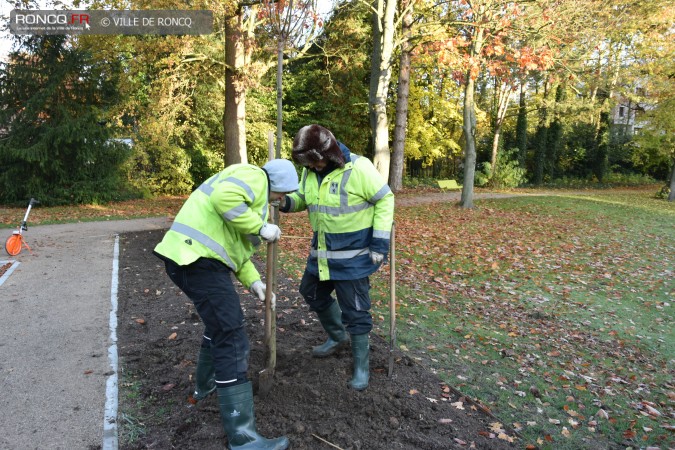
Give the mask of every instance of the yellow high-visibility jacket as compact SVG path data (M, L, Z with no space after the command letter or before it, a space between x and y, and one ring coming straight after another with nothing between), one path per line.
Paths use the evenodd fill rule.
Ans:
M375 272L380 267L370 261L369 250L387 255L394 213L394 195L370 160L351 153L344 144L338 143L347 161L344 167L333 170L322 178L315 172L304 168L301 177L300 188L296 193L288 194L283 212L297 212L307 209L313 232L310 254L307 261L307 270L322 280L347 280L364 278Z
M260 241L258 234L260 229L267 220L269 192L267 175L260 167L247 164L234 164L208 179L192 193L180 210L171 227L154 251L163 257L170 259L179 265L187 265L202 257L215 259L221 261L231 269L239 281L247 288L261 277L250 259Z

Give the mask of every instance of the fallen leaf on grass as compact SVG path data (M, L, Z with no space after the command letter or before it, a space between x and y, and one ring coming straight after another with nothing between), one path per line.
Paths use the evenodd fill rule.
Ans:
M453 420L451 419L442 418L437 421L441 424L449 424L453 422Z
M610 419L609 418L609 416L607 412L603 409L599 409L595 415L606 420Z
M574 417L578 417L579 415L579 413L574 410L568 409L566 409L566 411L570 416Z
M409 392L410 395L414 395L420 392L415 389L410 389Z
M568 427L563 427L561 434L565 437L569 437L570 435L570 431L566 428Z
M167 392L174 388L175 386L175 384L173 383L166 383L162 388L163 391Z
M499 422L495 422L490 424L490 430L497 433L505 431L503 429L503 425Z
M463 405L463 402L459 401L457 402L451 403L451 405L458 409L463 410L465 409Z
M136 319L135 322L139 324L143 325L145 324L145 320L140 318L138 319Z
M636 436L636 432L635 431L631 429L628 429L623 432L623 437L627 439L631 439L635 437Z
M171 334L167 339L170 340L175 340L177 336L177 333L175 332Z
M439 400L432 398L428 398L427 396L427 400L433 403L437 403L438 401Z
M649 415L658 416L662 416L661 412L656 409L646 401L642 401L641 404L638 405L638 409L644 409Z
M514 438L504 433L499 433L497 437L500 439L505 440L512 443L514 442Z

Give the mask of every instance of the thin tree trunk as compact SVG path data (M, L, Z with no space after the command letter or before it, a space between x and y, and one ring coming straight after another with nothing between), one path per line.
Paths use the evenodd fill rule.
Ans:
M282 141L282 111L283 87L282 83L283 65L283 54L285 41L285 37L280 36L278 40L277 57L277 71L276 78L277 100L277 122L276 151L276 158L280 158Z
M475 88L475 74L472 73L472 68L468 69L466 75L463 109L463 130L465 142L464 176L460 204L461 207L466 209L473 208L473 196L476 162L476 146L475 139L476 125L475 102L474 98ZM471 54L472 58L476 58L481 52L484 40L484 30L481 28L476 28L473 33Z
M620 57L623 51L624 45L620 43L613 49L613 52L608 56L613 66L612 76L606 88L607 92L601 103L599 118L597 126L594 146L595 150L593 169L598 181L602 182L607 172L609 163L609 136L612 118L609 112L609 105L614 94L614 90L618 82L621 68L619 63Z
M393 146L393 154L392 163L390 169L389 184L391 189L396 192L402 188L402 183L404 164L405 143L407 124L410 81L411 47L409 40L413 18L413 7L409 4L409 0L402 0L401 5L401 9L406 12L402 22L402 36L403 40L401 49L398 90L397 95L396 113Z
M223 120L225 148L225 166L237 163L247 163L245 113L246 87L240 75L245 64L246 54L243 30L243 14L240 10L238 14L225 20L225 59L226 63L225 76L225 107Z
M671 172L670 181L670 191L668 199L669 203L675 201L675 160L673 163L673 168Z
M465 147L464 176L460 204L464 208L473 208L473 187L475 175L476 157L475 135L476 125L474 98L475 83L468 72L464 93L463 118L463 131L465 139Z
M502 128L508 109L513 88L503 81L500 86L498 94L497 111L492 148L491 162L492 168L491 176L495 175L497 168L497 160L500 136Z
M519 105L516 129L516 142L519 150L518 155L519 165L521 168L525 168L527 153L527 113L526 108L525 85L525 81L521 79L520 88Z
M566 89L564 84L557 84L556 91L555 102L553 106L553 114L552 122L549 127L547 139L548 139L548 145L546 163L546 170L551 180L558 178L559 174L559 150L562 144L563 134L563 124L561 120L561 103L566 99Z
M376 53L375 49L380 46L379 60L373 58L371 76L370 108L374 115L371 124L374 124L373 132L373 162L378 171L387 180L389 175L390 158L388 120L386 108L387 98L391 76L391 70L394 45L394 18L397 6L397 0L376 0L377 12L372 13L377 16L374 20L374 25L380 27L381 33L374 33L374 57ZM379 15L379 11L383 11L383 15ZM376 91L371 92L374 86ZM380 38L375 40L376 35Z
M544 180L544 170L547 152L549 126L551 122L551 116L550 97L552 90L548 82L544 80L544 86L543 103L540 109L538 127L535 136L534 166L533 183L540 186Z

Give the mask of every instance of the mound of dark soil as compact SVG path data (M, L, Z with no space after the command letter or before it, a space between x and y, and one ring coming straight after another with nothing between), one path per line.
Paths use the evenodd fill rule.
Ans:
M393 377L388 377L389 346L385 339L371 335L371 379L367 390L357 393L348 387L352 361L349 349L333 357L317 359L311 357L310 348L323 342L325 335L314 313L310 312L297 291L297 283L282 272L278 276L277 313L277 365L273 389L266 398L254 397L258 431L267 438L286 434L293 449L432 449L473 448L497 450L518 448L506 440L512 433L501 434L494 418L402 353L396 351ZM192 380L203 327L192 303L166 276L163 265L151 252L164 233L152 231L121 235L120 278L118 316L118 346L121 370L119 387L120 407L119 422L121 449L222 449L226 445L215 394L194 406L187 401L194 388ZM264 307L258 300L241 288L240 292L251 343L250 376L257 394L258 371L265 367L263 336ZM255 260L260 272L264 275L263 261Z

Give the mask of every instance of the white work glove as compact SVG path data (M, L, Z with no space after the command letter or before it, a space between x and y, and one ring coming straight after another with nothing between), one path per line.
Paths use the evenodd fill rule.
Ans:
M376 252L369 250L369 255L372 263L376 265L382 263L382 262L384 258L384 254Z
M259 232L260 237L267 243L272 243L278 241L281 235L281 231L279 227L273 224L265 223L261 228Z
M250 291L258 297L260 301L265 301L266 293L266 284L262 283L263 282L259 280L255 280L250 287ZM273 292L271 297L272 305L272 309L275 309L276 297Z

